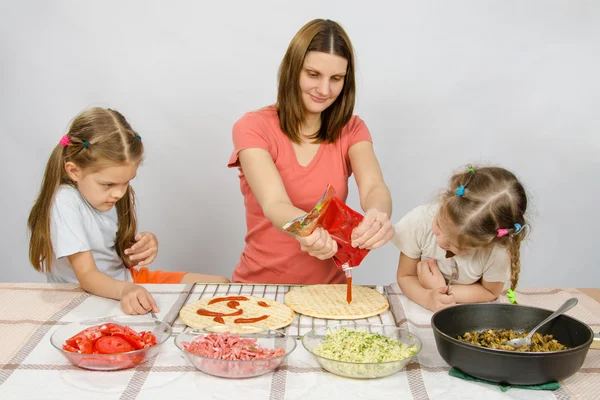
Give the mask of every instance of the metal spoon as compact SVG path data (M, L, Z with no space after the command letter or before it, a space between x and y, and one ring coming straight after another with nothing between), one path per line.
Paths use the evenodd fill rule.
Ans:
M449 296L451 289L451 283L457 279L458 279L458 267L456 262L454 258L450 258L451 264L451 276L447 285L446 292Z
M578 298L571 298L566 301L553 313L530 331L530 333L524 338L518 338L510 340L503 344L516 348L520 348L525 345L530 346L532 337L535 332L541 327L551 320L561 315L575 306L578 302Z

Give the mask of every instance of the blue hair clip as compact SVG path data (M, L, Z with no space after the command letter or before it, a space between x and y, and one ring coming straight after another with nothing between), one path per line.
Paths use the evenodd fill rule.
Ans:
M514 226L515 228L515 232L513 233L517 234L520 233L523 229L524 227L518 223L515 223Z
M136 133L135 138L141 140L141 136L137 134Z
M83 141L82 143L83 147L87 149L90 144L88 141Z
M457 189L455 193L457 194L455 195L462 197L464 195L465 191L465 187L464 185L460 185Z

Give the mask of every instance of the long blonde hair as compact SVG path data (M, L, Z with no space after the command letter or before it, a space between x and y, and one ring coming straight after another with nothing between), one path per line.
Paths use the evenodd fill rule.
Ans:
M443 194L440 209L440 217L448 220L455 226L458 232L457 242L459 247L481 247L499 245L506 247L509 253L511 265L511 289L515 290L518 282L520 271L520 246L526 232L526 224L525 215L527 208L527 195L523 186L512 172L500 167L469 167L467 170L453 175L450 180L449 187Z
M72 120L67 136L70 142L64 146L57 143L47 163L40 191L28 219L28 227L30 231L29 258L32 265L38 272L50 272L53 253L50 232L50 211L55 194L62 183L76 187L74 182L69 178L64 167L66 162L71 161L84 171L95 171L110 165L119 165L125 163L141 163L144 150L141 139L121 114L115 110L96 107L83 111ZM124 195L116 204L118 219L118 230L116 240L116 248L120 257L127 263L124 251L134 239L137 227L135 211L135 194L129 185Z
M299 30L290 43L279 69L278 83L277 109L282 131L295 143L301 143L300 129L305 120L305 109L302 99L299 81L307 52L314 51L336 55L345 58L348 63L342 91L336 99L334 103L321 113L321 127L315 134L313 138L316 143L327 142L334 143L339 139L342 129L351 119L355 102L355 96L356 90L354 66L354 55L352 45L348 36L339 24L330 20L316 19L307 23Z

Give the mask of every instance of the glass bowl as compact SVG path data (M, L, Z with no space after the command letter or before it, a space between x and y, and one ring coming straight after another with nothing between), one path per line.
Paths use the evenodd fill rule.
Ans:
M256 339L256 343L263 348L269 349L284 348L283 355L271 358L246 360L233 360L207 357L187 350L186 345L195 339L200 340L210 335L216 335L221 336L225 331L226 327L219 326L194 329L185 332L175 337L175 344L185 355L190 362L200 371L207 374L223 378L249 378L259 376L275 370L283 363L286 358L296 347L295 339L279 331L245 326L243 331L231 332L230 335L237 335L241 338Z
M396 373L406 366L412 357L416 356L422 348L422 344L419 338L404 329L398 328L392 325L386 325L363 323L351 323L345 324L318 327L305 334L302 339L303 346L310 352L321 367L334 374L346 377L364 379L379 378L391 375ZM360 362L342 361L320 355L315 352L329 332L335 333L343 329L354 331L358 331L382 335L395 340L403 345L408 346L407 351L402 350L403 356L397 360L378 362ZM351 347L345 347L352 352L359 351L360 343L356 343L357 348Z
M115 316L99 318L76 322L71 323L56 330L50 337L50 341L53 346L74 365L84 369L104 371L110 371L131 368L157 355L161 346L171 335L172 331L170 326L165 322L155 319L143 316L134 316L126 315L124 316ZM112 354L86 354L76 353L64 350L63 346L67 340L85 329L99 325L107 324L108 323L114 323L129 327L137 332L146 331L151 331L156 337L157 342L156 345L141 349L127 352Z

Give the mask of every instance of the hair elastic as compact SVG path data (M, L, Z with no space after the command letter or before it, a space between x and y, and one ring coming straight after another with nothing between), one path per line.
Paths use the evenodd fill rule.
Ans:
M465 184L459 186L455 192L456 196L463 197L464 195L466 186L468 185L472 177L475 172L475 169L469 163L467 173L468 171L469 175Z
M140 135L136 134L135 137L137 139L141 140L142 139Z
M499 228L501 229L497 229L497 237L500 238L507 235L508 234L508 230L503 228Z
M90 143L91 142L85 141L82 142L83 147L87 149L89 147Z
M69 137L67 136L69 135L63 135L59 142L60 145L64 147L68 146L70 143L71 142Z
M510 302L510 303L515 304L516 302L516 293L512 289L508 289L507 292L507 296Z

